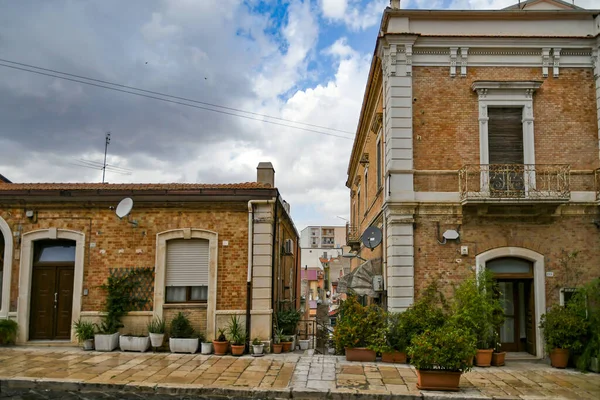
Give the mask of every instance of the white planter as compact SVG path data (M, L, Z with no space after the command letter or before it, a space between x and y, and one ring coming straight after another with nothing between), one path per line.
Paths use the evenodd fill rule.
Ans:
M119 344L121 351L132 351L143 352L147 351L150 346L150 341L149 337L122 336L120 336L119 340Z
M207 355L211 354L213 350L212 343L213 342L207 342L209 343L202 342L201 345L201 354Z
M253 354L262 354L264 349L264 344L259 344L261 345L252 345L253 347Z
M301 350L307 350L309 347L310 340L303 340L301 338L298 342Z
M149 333L149 335L152 347L162 347L164 340L165 333Z
M120 334L118 332L113 334L95 334L94 338L95 350L98 351L112 351L118 347L119 343L119 338Z
M87 339L83 341L83 350L88 351L94 350L94 339Z
M588 368L592 371L597 373L600 372L600 364L599 360L600 360L598 357L592 357L590 363L590 367Z
M179 338L169 338L169 345L171 352L176 353L189 353L193 354L197 351L199 343L199 338L185 338L187 339Z

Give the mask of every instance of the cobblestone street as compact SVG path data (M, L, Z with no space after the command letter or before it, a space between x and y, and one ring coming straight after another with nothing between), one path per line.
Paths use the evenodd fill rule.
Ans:
M600 399L600 374L584 374L571 370L556 370L542 363L512 362L501 368L477 368L461 377L461 391L456 393L420 392L416 387L416 372L410 365L347 362L343 357L291 353L257 358L246 356L240 358L182 354L161 353L87 352L71 347L55 348L14 347L0 349L0 397L17 399L90 398L191 398L300 398L406 398L533 399L541 398L562 399Z

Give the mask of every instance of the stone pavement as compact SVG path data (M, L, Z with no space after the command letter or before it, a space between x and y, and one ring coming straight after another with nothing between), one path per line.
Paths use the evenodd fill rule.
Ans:
M0 347L0 398L131 398L166 398L172 396L179 398L229 398L312 399L319 398L344 399L348 398L379 399L455 398L482 399L600 399L600 374L582 374L573 370L556 370L543 363L509 362L503 367L477 368L461 377L461 392L447 393L426 391L420 392L416 387L416 372L410 365L347 362L343 357L294 353L276 355L232 357L161 353L87 352L71 347ZM55 391L56 397L43 395Z

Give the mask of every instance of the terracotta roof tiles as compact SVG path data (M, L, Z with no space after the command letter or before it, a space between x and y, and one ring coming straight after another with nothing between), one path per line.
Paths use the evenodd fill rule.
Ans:
M109 190L122 191L133 190L137 191L178 190L221 189L267 189L271 187L269 184L253 182L222 184L179 183L148 183L144 184L140 183L109 184L95 183L8 183L0 182L0 191L18 191L31 190L35 191L78 190L102 190L111 191Z

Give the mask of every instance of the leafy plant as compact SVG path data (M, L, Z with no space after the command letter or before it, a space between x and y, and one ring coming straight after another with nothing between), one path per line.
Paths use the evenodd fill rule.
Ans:
M258 338L254 338L252 342L252 345L259 345L263 344Z
M198 336L191 324L190 320L181 311L172 319L169 330L169 336L172 338L194 338Z
M282 343L284 341L285 337L284 332L283 334L283 329L276 329L275 331L275 335L274 340L276 344Z
M118 332L119 328L123 327L121 319L126 313L144 306L150 300L134 296L136 286L140 280L149 275L153 274L153 268L135 268L120 276L110 274L106 283L100 286L107 293L104 308L106 313L102 318L101 324L96 326L99 334L112 334Z
M166 332L166 322L159 317L157 317L150 321L147 326L148 333L163 334Z
M593 357L600 358L600 278L596 278L583 287L577 290L568 304L569 307L586 319L588 326L587 331L582 339L583 345L580 356L577 363L577 368L583 371L587 370Z
M377 305L362 306L357 300L356 295L350 295L342 304L339 310L338 319L333 333L336 350L339 354L343 354L346 348L353 348L368 347L374 350L379 350L385 343L385 339L382 335L386 324L385 313Z
M453 314L452 318L455 325L465 329L473 333L477 339L477 347L480 349L489 349L494 347L495 343L495 332L502 323L504 314L502 305L497 295L498 290L492 272L488 270L482 270L477 275L475 279L468 279L462 282L455 292L453 307Z
M232 314L230 321L228 325L227 331L229 335L230 340L234 345L238 345L245 344L246 338L246 333L245 333L240 320L238 316Z
M387 313L387 319L386 342L391 351L406 352L406 349L410 343L410 337L408 335L410 328L407 324L407 318L405 318L405 313Z
M18 329L18 325L15 321L8 319L2 319L0 322L0 345L15 344Z
M472 366L469 362L476 353L476 340L474 335L470 331L456 327L451 324L448 324L444 327L432 330L427 330L419 335L412 338L411 344L408 348L408 354L411 358L410 363L416 368L420 370L438 370L468 372Z
M439 290L436 280L433 280L425 289L422 294L411 307L402 313L402 333L406 338L409 344L412 338L428 330L434 330L443 326L448 318L449 314L449 306L444 296Z
M219 328L219 335L217 339L218 342L226 342L227 340L226 336L225 335L225 329L221 328Z
M287 310L283 310L278 312L276 317L277 323L278 328L283 330L285 334L290 335L295 335L296 327L301 318L302 315L300 311L292 309Z
M75 335L80 343L86 340L93 339L95 334L96 329L95 324L90 321L80 320L74 322L73 327L75 331Z
M540 328L543 329L544 339L546 346L546 350L550 351L556 348L569 349L576 351L582 348L583 345L581 339L587 330L588 324L584 317L578 313L575 307L566 307L555 305L541 317Z

